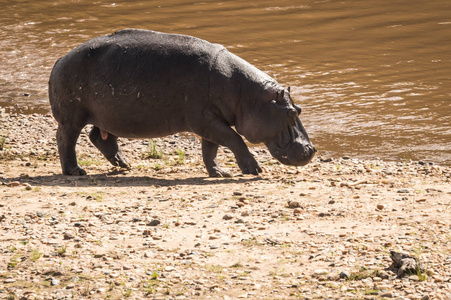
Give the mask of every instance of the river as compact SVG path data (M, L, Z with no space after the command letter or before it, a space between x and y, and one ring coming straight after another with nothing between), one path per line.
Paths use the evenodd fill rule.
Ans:
M138 28L192 35L221 44L275 78L282 85L291 87L293 99L303 108L302 120L313 142L320 152L336 157L343 156L405 161L412 159L451 165L451 0L414 1L410 0L390 0L298 1L290 0L268 1L210 1L196 2L175 0L133 1L42 0L38 1L17 0L9 1L0 0L0 105L9 111L25 113L49 113L47 83L52 66L58 58L77 45L89 39L125 28Z

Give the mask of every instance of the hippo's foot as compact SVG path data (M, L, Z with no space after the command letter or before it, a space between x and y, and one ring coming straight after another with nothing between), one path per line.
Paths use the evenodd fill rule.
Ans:
M63 174L65 175L74 176L83 176L87 175L86 171L78 166L72 170L63 170Z
M121 168L123 168L130 169L131 167L124 155L119 151L116 155L110 158L108 158L108 160L113 166L117 166Z
M216 166L214 167L213 167L209 170L208 171L210 177L217 177L215 178L222 177L228 178L232 177L232 175L229 171Z
M255 158L251 156L248 157L244 159L237 159L238 164L243 174L250 174L257 175L262 172L262 170Z

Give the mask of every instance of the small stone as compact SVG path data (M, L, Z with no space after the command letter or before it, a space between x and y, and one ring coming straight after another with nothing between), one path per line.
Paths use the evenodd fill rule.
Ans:
M151 230L147 229L143 230L143 235L146 236L150 236L151 234Z
M176 269L172 266L167 266L167 268L166 266L164 270L167 272L171 272L175 270Z
M75 286L75 284L73 283L69 283L66 285L66 289L73 289Z
M297 201L288 201L288 207L291 208L298 208L300 207L300 203Z
M345 271L341 271L343 272L340 272L339 277L343 279L349 279L350 277L350 276L349 272Z
M209 245L210 249L217 249L220 247L216 245L210 245L210 247Z
M65 232L63 236L63 239L66 240L74 239L74 237L75 237L73 233L69 232Z
M383 271L379 271L379 277L382 279L388 279L390 278L389 274L385 271L381 270Z
M386 208L386 205L382 204L378 204L377 207L378 210L382 210Z
M160 224L162 222L159 220L155 219L153 220L146 225L148 226L156 226Z
M233 219L233 216L229 214L227 214L223 216L224 221L225 220L229 220Z
M327 275L328 271L323 269L319 269L314 271L314 276L318 276Z
M23 183L22 186L24 186L26 190L32 190L32 186L28 183Z
M16 187L20 186L20 182L18 181L13 181L8 183L7 182L7 187Z
M17 280L13 278L12 278L8 278L4 280L4 283L13 283Z
M293 210L293 214L296 215L301 214L302 213L302 209L298 208L296 208Z
M392 292L385 292L387 293L383 293L379 295L381 298L393 298L394 296Z
M95 253L94 254L94 258L100 258L106 255L106 252L101 250L100 250Z
M400 189L396 192L399 193L409 193L409 190L407 189Z
M58 285L60 282L60 280L56 279L52 279L51 281L51 285L54 286Z

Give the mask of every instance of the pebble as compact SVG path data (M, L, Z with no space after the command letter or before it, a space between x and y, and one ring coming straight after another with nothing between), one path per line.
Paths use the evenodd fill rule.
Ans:
M341 273L340 271L339 277L343 279L349 279L351 275L350 274L350 273L346 271L342 271Z
M149 226L156 226L162 223L160 222L162 221L155 219L151 221L146 225Z
M291 208L299 208L301 206L299 202L297 201L288 201L288 207Z
M59 285L60 281L61 280L56 279L52 279L51 281L51 285L54 286Z
M233 219L233 216L229 214L225 214L223 217L224 220L229 220Z
M384 204L378 204L377 207L378 210L384 210L386 207L386 205Z
M306 299L449 299L451 258L443 241L449 233L449 219L436 217L436 211L440 209L439 215L446 216L451 176L448 167L440 168L440 176L427 165L385 162L335 159L329 163L315 157L311 164L301 168L282 167L277 164L264 164L265 173L256 178L245 176L228 179L205 179L199 142L178 135L155 140L167 155L179 148L188 153L189 174L184 173L186 166L167 166L163 160L145 160L140 157L148 145L138 140L119 139L119 144L136 167L128 174L108 174L109 167L99 152L88 140L89 128L84 129L76 149L88 157L102 160L102 165L85 166L90 176L74 178L60 175L56 141L54 135L56 122L49 116L44 123L38 116L23 117L15 116L17 120L40 119L36 126L22 125L33 134L25 139L25 131L10 138L17 154L38 153L35 144L52 155L50 160L36 161L33 157L11 161L11 167L0 169L1 177L28 180L37 188L26 193L27 183L19 185L26 188L9 189L5 181L0 202L0 265L6 266L0 271L0 298L14 292L16 299L25 299L31 289L39 300L99 298L209 299L241 297L249 299L289 299L299 297ZM415 275L399 279L389 269L391 262L387 253L398 248L412 253L418 246L422 249L421 256L430 272L426 281ZM52 138L39 137L43 142L33 142L34 131L45 123L47 127L42 132ZM374 276L358 280L349 280L352 274L368 271ZM218 151L218 162L234 157L232 152ZM258 160L264 162L273 160L267 152L258 152ZM64 255L58 255L63 245L68 248ZM161 168L157 171L152 167L157 161ZM39 259L32 259L38 252L42 254ZM40 289L44 281L49 288ZM15 266L5 267L14 262Z

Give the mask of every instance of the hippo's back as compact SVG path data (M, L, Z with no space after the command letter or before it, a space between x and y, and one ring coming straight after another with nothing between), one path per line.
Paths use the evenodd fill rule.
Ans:
M216 56L225 48L194 37L176 34L168 34L145 30L127 29L108 35L93 39L79 46L57 61L51 73L49 84L49 97L53 113L58 122L68 114L79 113L85 122L105 128L114 126L105 116L115 116L115 121L124 122L132 117L142 119L157 115L168 115L175 109L188 113L208 99L210 72Z

